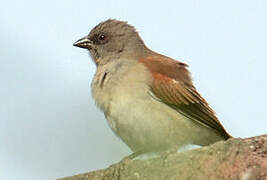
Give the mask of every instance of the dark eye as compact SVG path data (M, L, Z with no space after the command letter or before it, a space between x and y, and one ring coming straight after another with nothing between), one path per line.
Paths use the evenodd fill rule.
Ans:
M106 38L106 36L102 34L102 35L99 36L99 40L104 41Z

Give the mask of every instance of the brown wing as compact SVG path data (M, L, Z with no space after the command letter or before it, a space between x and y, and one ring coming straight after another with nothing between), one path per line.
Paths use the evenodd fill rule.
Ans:
M141 64L142 63L151 71L152 75L153 81L151 89L154 95L163 102L170 106L180 113L194 121L208 127L212 128L220 134L226 139L230 137L218 120L213 110L209 107L208 103L204 100L196 90L193 84L189 73L187 69L187 65L164 56L160 55L152 56L140 59Z

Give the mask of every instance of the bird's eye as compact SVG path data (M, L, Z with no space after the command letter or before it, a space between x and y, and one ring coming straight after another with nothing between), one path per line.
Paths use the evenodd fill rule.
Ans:
M106 36L102 34L102 35L99 36L99 40L103 41L104 40L106 39Z

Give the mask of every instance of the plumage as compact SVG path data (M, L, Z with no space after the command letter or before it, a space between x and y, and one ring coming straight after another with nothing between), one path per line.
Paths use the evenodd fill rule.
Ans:
M189 144L204 145L208 145L221 140L225 140L231 137L225 130L208 104L200 95L194 86L188 70L187 65L183 63L157 53L147 48L143 41L133 26L121 21L111 19L101 23L91 30L87 36L74 43L75 46L88 49L93 60L98 67L91 85L92 89L92 94L98 107L103 111L113 132L118 136L130 147L133 152L155 151L159 151L167 149L173 146L184 146Z
M221 124L218 120L213 110L209 106L207 102L203 99L197 91L193 84L189 73L187 69L188 66L185 64L162 55L155 55L139 59L141 60L139 61L144 64L150 71L152 75L153 81L151 88L151 90L156 97L176 110L197 123L204 125L211 128L221 134L226 139L230 137Z

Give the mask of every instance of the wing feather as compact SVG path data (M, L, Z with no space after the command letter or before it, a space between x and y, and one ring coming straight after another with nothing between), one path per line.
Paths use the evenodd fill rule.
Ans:
M226 139L231 137L225 130L221 124L218 120L213 110L209 107L208 103L204 100L196 90L193 84L189 73L187 69L187 65L183 63L179 62L167 57L160 55L156 55L140 59L140 62L144 64L151 72L153 81L151 86L151 90L154 95L163 102L173 108L178 112L182 114L192 120L200 124L208 127L213 129L220 134Z

